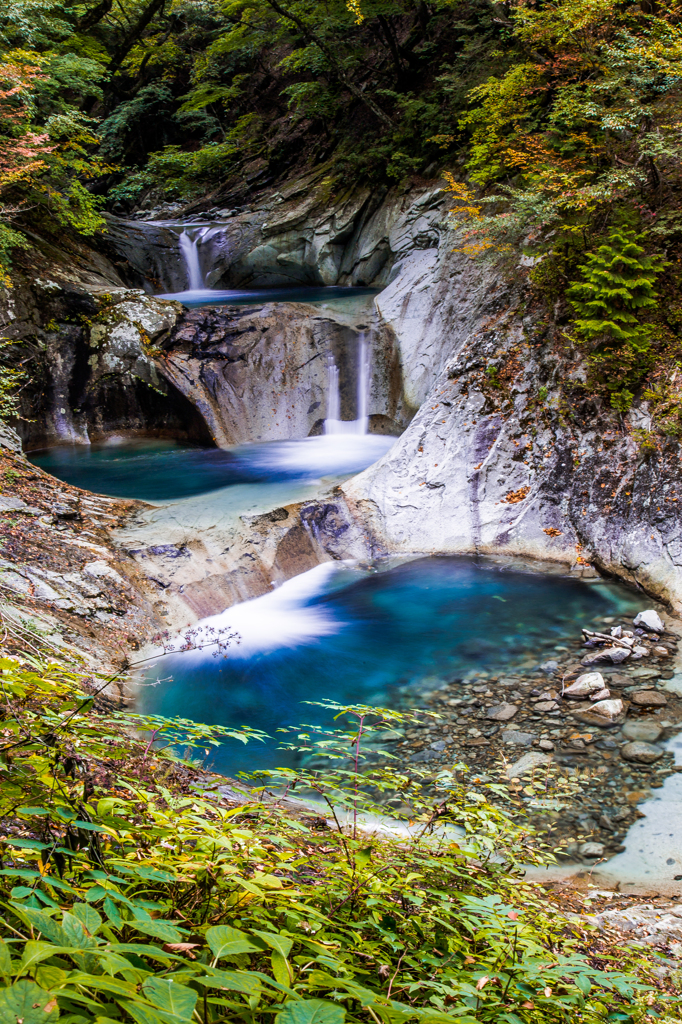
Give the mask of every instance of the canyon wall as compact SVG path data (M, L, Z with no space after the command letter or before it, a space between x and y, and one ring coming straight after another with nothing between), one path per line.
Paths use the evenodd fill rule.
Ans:
M647 404L639 401L624 419L605 408L580 387L586 377L581 356L566 340L560 322L536 302L524 266L503 270L475 261L456 251L456 238L444 228L445 207L437 183L384 195L326 198L319 183L298 183L260 208L235 214L229 252L215 267L223 283L246 283L236 268L259 267L258 275L287 264L286 252L312 281L384 284L371 307L349 311L281 302L248 308L185 309L128 287L136 274L150 273L150 257L133 247L127 267L118 259L72 260L67 268L49 253L36 276L24 278L5 301L5 324L14 340L43 368L26 392L28 404L18 427L27 444L90 440L116 432L164 433L223 445L319 433L326 408L326 354L332 350L342 373L342 416L352 418L358 332L371 329L374 369L370 429L402 436L380 461L331 495L288 506L276 520L241 521L230 526L231 543L200 556L194 569L191 543L176 589L211 576L200 597L185 602L187 615L207 614L326 558L374 556L392 552L480 552L548 559L585 574L595 566L682 608L682 545L678 523L679 444L673 439L655 449L640 442L650 423ZM255 546L270 551L256 573L239 571L235 586L219 583L238 567L228 549L249 568ZM168 554L148 555L156 545L147 535L140 559L157 577ZM278 562L278 545L288 543L293 555Z

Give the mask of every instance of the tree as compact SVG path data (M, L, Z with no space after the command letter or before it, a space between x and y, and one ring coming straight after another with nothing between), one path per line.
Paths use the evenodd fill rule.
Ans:
M585 341L594 343L595 347L591 361L593 368L599 367L607 373L603 384L611 394L611 405L623 412L629 407L634 396L625 384L632 383L650 348L653 325L639 321L640 312L656 305L657 297L655 286L657 276L666 264L659 255L646 255L640 238L633 229L613 228L606 241L593 253L587 254L587 262L579 268L583 279L567 289L567 297L580 317L573 322L576 332ZM624 372L609 373L607 369L617 370L619 365Z

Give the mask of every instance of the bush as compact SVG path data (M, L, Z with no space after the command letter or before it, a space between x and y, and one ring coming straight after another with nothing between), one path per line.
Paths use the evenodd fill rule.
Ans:
M345 1019L372 1022L507 1022L627 1020L638 985L620 971L597 968L561 934L561 922L544 910L537 890L521 881L518 864L544 856L530 828L487 800L485 789L467 782L462 765L433 778L385 764L363 770L363 745L393 723L410 717L378 708L327 706L350 725L342 732L324 734L315 747L308 731L295 740L331 759L331 767L270 776L240 804L226 805L217 791L220 781L173 752L179 742L207 748L228 736L244 740L254 733L127 715L82 692L79 677L56 664L25 667L5 657L0 663L5 698L0 796L5 827L2 879L5 911L0 930L0 1020L9 1024L46 1022L163 1024L224 1019L285 1024L341 1024ZM393 831L369 833L358 826L361 815L382 807L372 799L394 793L406 808L403 823ZM273 783L317 795L318 805L286 812L282 791L268 793Z

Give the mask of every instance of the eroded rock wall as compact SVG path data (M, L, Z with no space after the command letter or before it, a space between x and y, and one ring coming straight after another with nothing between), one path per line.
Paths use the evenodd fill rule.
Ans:
M406 261L406 279L397 278L376 302L398 339L406 394L422 405L405 432L382 460L343 486L351 518L367 526L372 551L475 552L521 555L558 561L589 573L589 564L625 580L682 609L682 574L680 445L672 438L660 452L641 447L637 432L648 421L646 404L638 403L624 420L579 388L586 375L581 355L535 301L522 267L514 280L451 251L452 239L433 259ZM418 291L403 286L409 281L419 280Z
M261 197L249 210L222 211L206 224L199 247L201 263L206 272L206 287L250 289L304 284L383 287L391 278L394 266L410 252L432 250L438 247L443 202L440 182L416 189L373 191L350 186L346 192L330 194L324 180L312 175L298 180L276 194ZM121 220L111 217L106 244L118 271L128 283L156 292L176 292L189 286L178 243L180 228L154 222Z

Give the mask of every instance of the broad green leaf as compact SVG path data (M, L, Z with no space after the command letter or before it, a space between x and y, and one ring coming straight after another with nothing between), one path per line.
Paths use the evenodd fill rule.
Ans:
M583 995L587 996L591 992L592 985L589 978L585 975L579 975L576 980L576 984L579 989Z
M136 1021L136 1024L168 1024L163 1013L159 1012L155 1012L152 1008L141 1003L129 1001L122 1001L120 1005L124 1008L127 1013Z
M103 908L105 913L109 921L117 928L122 928L123 921L114 901L108 896L104 899Z
M183 941L183 935L179 930L167 921L155 920L139 920L128 922L129 926L148 935L166 942L176 943Z
M102 919L96 910L87 903L78 903L73 906L73 914L80 922L91 936L94 936L102 925Z
M38 963L43 960L51 958L58 952L66 952L62 947L56 947L52 942L38 941L28 941L24 947L21 962L21 973L32 971L33 965Z
M207 987L240 992L249 996L259 996L262 990L260 979L256 975L243 971L228 971L212 969L210 975L195 977L193 980Z
M12 971L10 952L9 948L5 941L0 936L0 976L7 978L11 975Z
M143 983L143 992L147 999L157 1007L176 1016L182 1020L190 1021L199 995L196 991L168 978L160 978L152 976Z
M248 940L248 936L240 930L227 926L215 926L208 929L206 933L206 939L213 954L217 959L242 953L257 952L258 948Z
M62 926L63 932L67 939L67 944L72 945L78 949L89 949L97 944L97 940L91 935L89 935L81 921L72 914L68 912L64 912L62 920Z
M48 1021L55 1021L59 1015L59 1011L56 1000L52 995L41 988L33 981L26 979L22 979L10 987L0 991L0 1024L44 1024Z
M65 946L70 944L69 940L61 926L55 919L45 912L31 907L21 905L16 908L20 917L28 922L33 928L41 933L47 939L54 943Z
M34 973L35 979L41 988L48 990L61 987L68 977L68 972L58 967L47 964L40 964L36 969Z
M282 1010L275 1018L276 1024L343 1024L345 1017L345 1011L342 1006L325 1000L315 999L286 1002Z
M126 864L116 864L116 870L121 873L135 876L147 880L163 882L176 882L176 876L167 871L143 865Z
M286 957L274 950L271 957L271 962L274 978L283 985L293 985L293 973Z
M253 929L253 934L257 935L267 945L278 952L284 957L288 957L293 945L293 940L286 936L276 933L271 933Z

